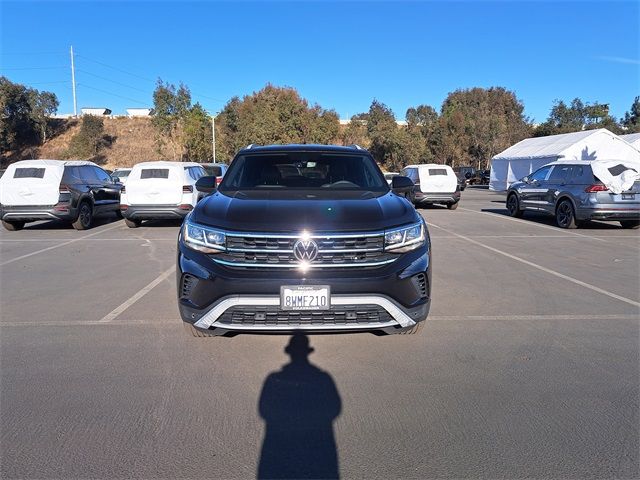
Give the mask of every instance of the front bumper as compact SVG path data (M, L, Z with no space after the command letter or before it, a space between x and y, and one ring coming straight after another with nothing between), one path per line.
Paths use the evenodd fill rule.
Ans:
M189 205L190 208L181 208L177 205L121 205L121 212L124 218L135 220L160 219L183 219L192 210L192 205Z
M426 247L402 255L391 264L375 268L336 269L328 268L313 269L303 273L296 270L237 268L229 268L216 263L207 255L192 250L179 243L177 278L179 308L182 320L208 332L220 335L232 332L289 332L297 330L312 332L354 332L371 331L395 333L426 319L430 308L431 279L430 252ZM293 312L280 310L280 288L284 285L331 285L331 310Z
M0 219L7 221L21 221L28 222L44 220L75 220L77 217L77 210L69 205L61 206L56 209L56 205L50 205L44 206L40 205L30 206L16 206L0 205Z
M460 199L461 196L460 191L450 193L446 193L426 192L416 191L414 198L415 203L444 203L442 204L451 203L457 203Z
M402 329L411 327L420 321L424 321L429 313L430 302L427 301L415 307L406 309L390 298L383 295L331 295L331 310L294 312L279 310L280 298L276 296L237 296L225 297L210 308L202 312L180 304L180 311L184 322L192 323L195 327L222 335L232 332L245 332L260 333L279 332L286 333L299 330L328 333L376 331L387 333L394 333ZM339 313L346 309L354 310L360 307L365 310L370 308L375 305L384 311L384 315L366 320L350 320ZM240 314L245 318L242 322L230 321L238 307L244 307ZM255 322L256 317L261 320Z

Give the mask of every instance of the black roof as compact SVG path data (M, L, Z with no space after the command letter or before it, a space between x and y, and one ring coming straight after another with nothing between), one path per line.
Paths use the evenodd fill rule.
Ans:
M366 149L355 145L345 146L332 145L310 144L287 144L285 145L267 145L265 146L251 145L242 149L237 154L274 152L302 152L306 151L313 152L319 151L324 152L349 153L360 152L366 152L368 153Z

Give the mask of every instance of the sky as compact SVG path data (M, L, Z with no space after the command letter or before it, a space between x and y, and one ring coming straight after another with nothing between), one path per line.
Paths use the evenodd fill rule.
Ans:
M401 120L409 107L426 104L439 109L448 93L461 88L501 86L515 92L534 122L544 122L555 99L608 103L614 117L622 117L640 91L640 1L512 1L312 2L120 1L104 2L0 1L0 74L31 87L56 93L60 102L59 113L73 112L69 47L74 47L78 107L108 107L116 114L124 113L126 108L152 106L152 94L157 78L174 83L183 82L191 89L193 98L214 114L233 96L250 95L268 83L295 88L310 102L336 111L342 119L368 110L373 98L387 104Z

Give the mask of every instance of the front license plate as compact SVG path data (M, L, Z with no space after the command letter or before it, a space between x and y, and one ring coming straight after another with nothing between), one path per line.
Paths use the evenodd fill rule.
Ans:
M634 200L635 198L635 194L631 193L622 193L622 199L625 200Z
M330 309L330 286L281 286L281 300L280 305L282 310L325 310Z

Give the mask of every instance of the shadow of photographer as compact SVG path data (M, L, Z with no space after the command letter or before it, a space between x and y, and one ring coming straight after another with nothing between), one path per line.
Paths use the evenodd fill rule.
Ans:
M304 333L296 332L291 338L285 350L292 360L280 370L269 374L264 383L258 405L259 413L266 423L265 432L257 474L258 479L277 478L339 478L338 458L332 423L341 413L341 400L334 382L330 375L309 362L308 356L315 350L309 346L309 339Z

